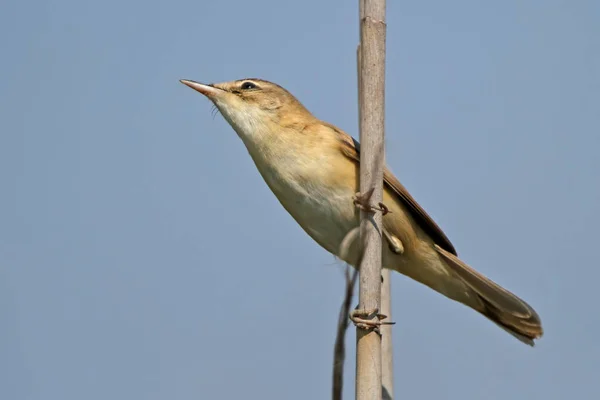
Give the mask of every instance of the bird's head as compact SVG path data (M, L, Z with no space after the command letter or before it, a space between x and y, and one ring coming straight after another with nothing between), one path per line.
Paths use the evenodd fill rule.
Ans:
M223 116L245 142L258 140L258 136L285 128L287 126L301 124L315 119L312 115L292 94L282 87L274 83L259 79L252 78L214 84L204 84L189 80L181 80L182 83L201 93L211 100Z

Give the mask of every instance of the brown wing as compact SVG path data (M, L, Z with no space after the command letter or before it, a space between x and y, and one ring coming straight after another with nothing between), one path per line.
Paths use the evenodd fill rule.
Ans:
M457 256L455 248L441 229L426 212L409 193L408 191L386 167L384 170L384 184L394 192L402 201L410 211L413 217L423 230L443 249ZM360 161L360 144L353 138L331 124L325 124L336 131L342 144L342 150L343 154L359 163Z

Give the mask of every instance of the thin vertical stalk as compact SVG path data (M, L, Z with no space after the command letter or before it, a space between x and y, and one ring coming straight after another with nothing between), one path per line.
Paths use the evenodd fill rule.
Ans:
M360 181L360 190L363 194L375 189L369 201L374 205L382 201L384 155L385 55L385 0L359 0L360 20L360 49L359 53L360 67L359 79L360 107L360 140L361 144ZM382 214L361 210L360 217L360 235L362 247L362 256L360 264L359 295L359 309L368 311L381 308L382 224ZM382 400L382 368L381 337L376 331L357 328L356 400ZM372 318L378 318L373 313Z
M380 328L382 336L381 340L382 354L382 400L391 400L394 398L393 393L393 358L392 325L382 325ZM389 269L382 269L382 276L381 303L381 313L388 316L387 320L392 321L391 298L391 277Z

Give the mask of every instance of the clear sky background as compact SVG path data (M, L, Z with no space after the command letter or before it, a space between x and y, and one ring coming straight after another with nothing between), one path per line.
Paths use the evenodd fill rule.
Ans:
M0 13L0 351L0 398L8 400L201 399L220 398L329 399L334 334L343 291L343 265L313 242L283 209L261 179L239 138L220 116L211 117L209 101L178 82L181 77L210 83L257 76L284 85L318 116L357 136L355 50L358 39L358 2L280 1L26 1L8 0ZM474 312L398 275L393 277L395 383L398 399L535 399L598 398L600 315L598 310L600 190L600 1L390 1L388 5L387 76L387 159L391 168L447 233L463 259L530 302L541 314L546 334L534 349L523 345ZM345 396L353 399L354 331L348 337Z

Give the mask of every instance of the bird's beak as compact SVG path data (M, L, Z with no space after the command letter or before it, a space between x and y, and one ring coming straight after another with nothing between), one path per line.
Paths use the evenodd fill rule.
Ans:
M208 98L212 98L223 92L223 90L210 85L208 85L189 80L182 79L180 82L195 90L208 97Z

